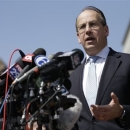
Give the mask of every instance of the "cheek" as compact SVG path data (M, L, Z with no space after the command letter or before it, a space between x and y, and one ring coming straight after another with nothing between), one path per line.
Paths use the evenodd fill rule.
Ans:
M93 36L96 38L100 37L101 34L99 30L98 32L93 32Z
M82 35L80 35L76 38L78 38L78 41L81 45L84 41L83 38L84 40L84 36Z
M99 32L95 33L94 32L94 36L98 42L101 38L102 38L104 34Z

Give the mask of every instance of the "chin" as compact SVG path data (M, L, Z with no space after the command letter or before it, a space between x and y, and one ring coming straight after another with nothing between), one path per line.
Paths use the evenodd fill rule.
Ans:
M97 54L97 50L95 46L90 46L92 47L88 46L90 47L85 48L87 54L90 55L96 55Z

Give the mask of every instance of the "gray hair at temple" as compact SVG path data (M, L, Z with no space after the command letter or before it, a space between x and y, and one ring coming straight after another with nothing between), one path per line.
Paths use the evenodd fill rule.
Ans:
M76 32L78 32L77 25L77 21L78 17L80 14L86 10L92 10L96 12L100 15L101 19L101 22L103 26L106 26L107 24L106 19L102 11L99 9L93 6L88 6L84 8L83 8L79 15L78 15L76 19L75 27L76 25Z

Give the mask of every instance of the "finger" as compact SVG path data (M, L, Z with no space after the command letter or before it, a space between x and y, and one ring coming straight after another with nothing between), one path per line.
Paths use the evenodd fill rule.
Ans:
M92 109L90 109L92 114L94 115L101 116L106 114L108 112L104 111L103 111L91 108Z
M107 117L104 115L95 115L97 114L93 115L97 120L103 121L107 120Z
M93 115L97 120L106 121L112 119L111 116L110 112L109 114L107 113L94 113Z
M106 115L106 112L95 111L93 110L91 111L93 115L95 115L99 116Z
M97 105L90 105L90 108L95 109L99 108L98 107Z
M99 105L101 106L97 105L92 105L89 107L93 110L95 110L103 112L107 111L107 106L105 105Z
M118 98L112 91L111 96L111 97L114 103L119 103Z
M98 110L92 109L92 111L91 111L93 116L98 120L105 121L109 120L109 117L111 120L111 112L110 111L104 112L102 112Z

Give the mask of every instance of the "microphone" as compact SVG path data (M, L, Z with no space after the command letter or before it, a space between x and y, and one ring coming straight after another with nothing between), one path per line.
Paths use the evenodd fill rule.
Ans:
M67 70L72 70L76 68L80 65L82 60L83 60L84 56L84 53L79 49L74 49L71 51L66 52L62 53L64 52L59 52L55 54L51 61L47 64L45 65L48 66L54 64L56 64L61 63L63 67L64 63L65 64L67 68ZM42 67L41 68L42 70Z
M49 82L54 81L59 77L61 77L61 74L64 78L68 78L69 76L69 72L67 71L72 70L73 70L79 66L80 65L83 58L83 56L84 56L82 51L78 49L74 49L74 50L68 52L62 53L64 52L60 52L56 53L52 60L43 66L42 66L39 68L40 72L40 73L43 77L43 79L45 82ZM45 69L42 69L43 68Z
M77 122L81 112L82 108L82 104L78 98L76 96L72 95L67 95L67 99L68 98L76 99L76 102L74 106L69 108L64 111L61 111L59 114L58 124L58 128L61 130L70 130L75 126L73 125Z
M51 111L49 113L52 114L50 117L50 121L51 120L49 124L50 130L54 129L53 128L53 127L57 127L58 125L58 129L63 130L71 130L74 126L74 125L77 121L80 115L82 109L82 105L78 98L76 96L72 95L68 95L67 96L68 92L67 93L64 91L68 91L70 89L71 85L71 83L69 79L64 79L63 84L64 88L63 89L65 88L67 90L63 91L61 87L60 93L61 91L61 95L62 96L58 95L52 100L47 104L47 106ZM55 91L55 89L59 89L55 87L59 84L59 81L57 81L53 83L50 83L49 87L50 89ZM50 94L45 92L44 95L44 97L50 97L48 96L52 94ZM54 112L53 114L53 109L54 110L57 109L55 114ZM46 121L41 122L44 124L45 122ZM49 112L46 110L47 112L48 113ZM48 115L48 114L44 114L47 115ZM34 105L33 106L34 108ZM43 118L44 120L44 117Z
M40 48L39 48L32 53L34 54L28 54L21 58L19 58L17 59L15 64L10 67L9 72L9 76L12 80L16 79L16 78L20 73L22 70L26 65L30 65L31 66L33 64L32 59L34 55L38 55L41 54L46 55L46 53L44 49ZM2 79L6 78L6 74L8 70L9 69L6 70L0 75L0 79ZM34 64L33 67L35 66Z
M54 119L52 119L52 117L50 119L52 119L50 122L47 120L47 118L44 117L44 118L42 118L43 120L45 118L46 120L43 121L43 125L45 125L45 127L48 126L47 129L48 130L48 127L49 127L49 130L54 130L53 127L56 127L56 129L58 129L58 130L72 130L72 128L73 128L76 122L77 122L80 116L82 110L82 107L83 107L82 104L80 101L79 98L73 95L67 95L68 101L69 99L73 99L76 100L76 103L74 104L74 106L70 107L68 109L65 110L61 110L61 111L59 110L59 114L58 115L57 121L54 120ZM49 122L49 126L48 125L46 125L46 123L45 122L47 122L48 121ZM47 114L46 114L47 115ZM44 123L45 123L45 124ZM57 126L56 126L57 125Z
M82 104L79 99L79 98L73 95L67 95L68 100L72 99L76 100L75 105L68 108L65 110L59 110L58 114L59 113L57 117L58 117L57 120L53 119L49 124L49 130L53 130L53 127L55 127L59 130L72 130L72 129L77 121L78 121L79 118L82 110Z
M19 60L9 68L8 85L9 84L10 85L15 78L19 75L22 70L22 69L24 66L22 62L22 60ZM6 77L8 69L6 70L0 75L0 80L1 78L2 82L0 85L0 96L3 96L4 94L6 82Z
M31 68L35 66L35 64L33 58L35 55L40 55L38 54L45 55L46 55L46 51L44 49L40 48L36 49L33 53L34 54L29 54L25 55L22 51L20 51L21 57L16 60L16 63L9 68L9 79L8 83L10 86L12 82L16 79L20 77ZM6 76L8 69L7 70L3 72L0 76L0 79L3 81L0 85L0 95L1 97L4 93L5 85L6 79L5 81L6 77Z
M69 79L63 79L63 83L62 83L60 91L62 96L67 96L65 95L69 94L69 91L71 87L71 83ZM60 88L58 86L60 81L59 80L61 79L57 79L56 81L50 83L49 86L50 90L51 88L55 91L56 91Z
M48 54L48 59L51 60L53 59L54 55L55 54L50 54L49 56Z
M41 55L44 55L42 56L46 55L46 51L42 48L40 48L36 49L33 53L34 54L28 54L24 57L22 59L23 62L25 67L24 68L22 72L21 72L17 78L18 79L20 77L26 72L30 69L34 67L35 66L34 57ZM16 78L15 77L15 79L16 79Z
M59 56L55 58L55 55L54 57L51 61L44 64L40 66L41 67L36 66L27 72L22 76L18 79L13 82L12 84L17 84L15 83L21 82L26 79L29 74L32 73L39 73L40 71L40 74L45 75L53 74L54 75L55 73L57 79L57 76L59 76L59 72L66 68L66 70L72 70L76 68L81 64L81 60L83 60L83 56L84 56L83 52L79 49L76 49L69 52L66 52L61 55L59 55ZM36 60L35 58L34 60ZM58 75L57 73L58 71Z
M25 66L29 64L30 62L30 68L34 67L35 65L34 58L37 56L41 55L45 56L46 55L46 51L42 48L40 48L36 49L33 53L34 54L28 54L24 57L22 59L23 63L24 61Z
M17 80L19 78L26 72L30 69L34 67L36 65L34 61L35 56L36 57L39 57L41 60L41 57L45 57L46 53L46 52L43 48L39 48L37 49L32 53L34 54L28 54L24 57L22 59L23 62L25 62L25 66L26 65L22 71L19 75L15 80ZM19 85L18 85L14 87L14 92L17 93L21 90L25 88L23 87L22 87Z

